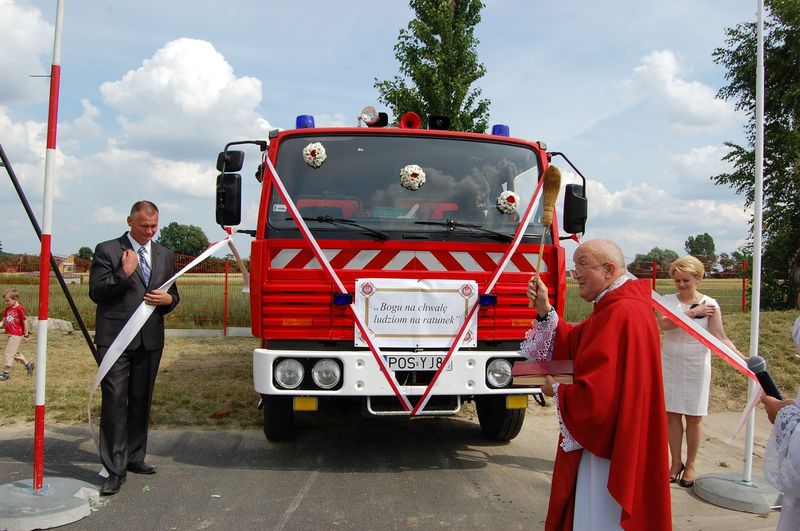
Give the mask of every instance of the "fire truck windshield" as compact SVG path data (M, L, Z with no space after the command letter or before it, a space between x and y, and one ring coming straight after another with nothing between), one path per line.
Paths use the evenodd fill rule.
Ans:
M328 217L344 219L398 238L410 234L441 235L442 239L496 240L504 234L513 235L535 189L540 172L535 151L527 146L500 142L489 137L485 141L459 138L366 133L356 134L329 134L288 136L280 140L276 161L276 169L293 201L311 229L321 237L336 237L330 232L341 231L335 224L312 221ZM297 229L279 195L273 188L269 207L268 232L275 237L286 236ZM521 197L517 212L503 213L496 207L497 197L505 191L514 191ZM401 173L404 168L417 174L416 179L424 178L424 183L414 190L414 183L402 182ZM527 235L534 236L541 233L541 205L528 228ZM324 159L311 160L306 146L318 142L324 149ZM353 236L372 238L362 231ZM411 164L420 167L421 175Z

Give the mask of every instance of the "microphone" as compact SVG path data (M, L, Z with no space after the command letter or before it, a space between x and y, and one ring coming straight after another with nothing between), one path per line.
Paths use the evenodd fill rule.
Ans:
M754 373L766 395L780 400L784 400L776 385L767 371L766 366L766 362L762 357L755 355L748 358L747 363L748 368Z

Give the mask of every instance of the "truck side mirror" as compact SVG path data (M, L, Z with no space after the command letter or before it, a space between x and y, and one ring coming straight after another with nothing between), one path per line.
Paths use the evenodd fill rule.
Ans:
M563 224L563 229L566 233L573 234L584 233L587 216L587 201L584 186L576 184L568 184L565 189Z
M224 151L219 153L216 165L217 170L221 172L237 172L242 169L244 161L244 151Z
M241 175L233 173L222 173L217 177L216 186L216 223L222 226L233 226L238 225L241 221Z

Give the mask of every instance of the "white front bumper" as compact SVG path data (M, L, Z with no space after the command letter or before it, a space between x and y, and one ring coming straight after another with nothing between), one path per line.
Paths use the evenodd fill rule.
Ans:
M351 351L315 351L255 349L253 355L253 372L254 388L259 394L272 395L281 394L311 396L395 396L393 391L380 369L380 365L369 350ZM485 375L486 365L491 358L524 359L515 352L505 351L467 351L455 353L451 358L452 370L443 370L431 393L432 396L464 396L498 394L532 394L541 392L538 387L520 387L496 389L487 386ZM343 370L343 383L341 388L336 390L288 390L276 387L273 381L273 367L275 358L328 358L341 360ZM421 396L427 388L423 385L405 385L399 380L399 389L405 396ZM438 354L444 356L447 352L432 352L428 351L424 354ZM392 351L391 355L403 355L403 352ZM404 354L416 354L409 351Z

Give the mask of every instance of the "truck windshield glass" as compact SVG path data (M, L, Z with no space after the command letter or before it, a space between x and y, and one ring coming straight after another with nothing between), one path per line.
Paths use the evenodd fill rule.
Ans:
M327 216L346 219L372 229L392 234L425 233L454 239L479 238L497 241L497 235L479 231L449 230L448 221L513 235L536 187L539 173L535 151L524 146L466 139L373 134L359 135L309 135L286 137L279 145L276 169L301 214L307 218ZM297 229L286 208L273 188L269 210L269 229L274 234ZM410 190L401 185L401 170L408 165L418 165L425 173L425 183L416 190ZM497 197L506 190L517 192L521 200L518 213L503 214L496 207ZM317 169L304 161L303 149L312 142L322 143L327 157ZM540 205L526 232L530 235L541 234ZM316 233L341 230L331 224L311 222L308 226ZM420 221L440 224L421 224Z

